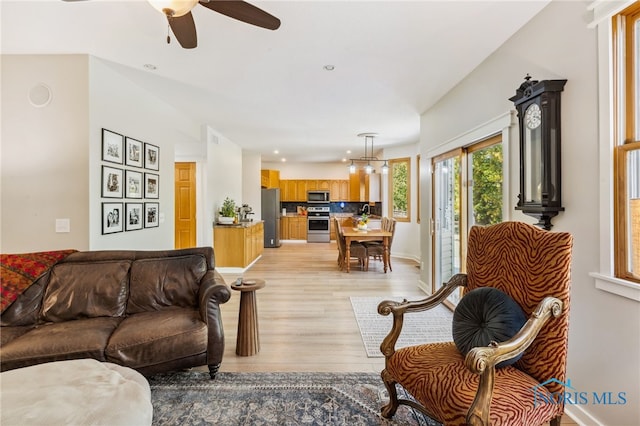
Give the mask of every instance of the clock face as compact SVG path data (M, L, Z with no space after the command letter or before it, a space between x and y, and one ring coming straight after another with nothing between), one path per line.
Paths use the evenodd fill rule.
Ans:
M539 105L533 102L526 110L524 118L525 124L528 128L533 130L540 126L541 122L541 111Z

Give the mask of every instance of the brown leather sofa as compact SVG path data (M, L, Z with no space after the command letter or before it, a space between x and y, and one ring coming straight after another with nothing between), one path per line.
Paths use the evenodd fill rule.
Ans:
M36 281L5 310L0 318L0 369L4 371L46 362L83 358L91 358L130 367L147 376L159 372L208 365L211 377L215 377L224 354L224 334L219 305L229 301L230 289L214 268L214 253L211 247L163 251L90 251L73 253L55 265Z

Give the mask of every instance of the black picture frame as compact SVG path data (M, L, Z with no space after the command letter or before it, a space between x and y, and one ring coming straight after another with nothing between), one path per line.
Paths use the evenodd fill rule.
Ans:
M159 174L145 173L144 176L144 197L150 199L159 199Z
M144 216L144 227L146 228L159 227L159 203L155 202L145 203Z
M101 187L102 189L101 194L102 198L123 198L123 191L122 189L124 184L123 173L122 169L102 165L102 183Z
M143 159L144 155L143 150L143 142L137 140L129 137L125 137L125 164L128 166L143 168Z
M119 164L123 164L124 153L123 149L124 143L124 136L115 132L102 128L102 161Z
M102 235L118 233L123 231L123 202L102 202Z
M155 145L148 143L144 143L144 169L159 171L159 147Z
M125 170L125 198L139 199L143 198L143 182L142 180L143 176L142 172L131 170Z
M125 223L125 230L128 231L139 230L143 228L144 216L144 212L143 203L126 203L125 208L125 215L124 219Z

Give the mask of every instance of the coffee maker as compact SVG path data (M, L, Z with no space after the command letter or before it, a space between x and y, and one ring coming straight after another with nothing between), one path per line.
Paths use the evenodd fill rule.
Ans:
M251 207L247 204L243 204L239 209L239 221L242 222L250 222L254 219L248 217L254 214Z

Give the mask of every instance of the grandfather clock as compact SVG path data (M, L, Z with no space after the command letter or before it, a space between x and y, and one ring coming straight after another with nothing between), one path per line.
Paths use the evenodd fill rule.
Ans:
M519 120L520 150L520 191L515 209L538 219L537 225L547 230L552 229L551 219L563 210L561 199L561 120L560 97L567 80L534 80L527 74L524 81L516 91L516 95L508 99L514 102Z

